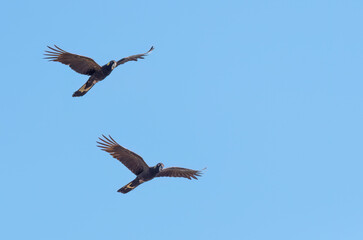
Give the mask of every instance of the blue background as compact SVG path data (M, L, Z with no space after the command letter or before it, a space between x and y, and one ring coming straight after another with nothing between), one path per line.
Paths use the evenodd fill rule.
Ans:
M112 1L6 1L1 4L1 50L0 189L0 239L60 239L260 239L363 239L363 189L362 185L363 101L362 66L363 62L362 1L253 1L235 0L213 1ZM199 180L159 178L144 184L126 195L115 192L135 176L116 160L96 147L96 140L102 134L110 134L119 143L141 155L150 166L162 161L166 167L176 166L198 169L209 168ZM59 63L47 62L42 56L47 45L56 44L67 51L91 57L101 65L130 55L145 52L154 44L155 51L143 60L119 66L105 81L98 84L83 98L71 98L72 93L88 79Z

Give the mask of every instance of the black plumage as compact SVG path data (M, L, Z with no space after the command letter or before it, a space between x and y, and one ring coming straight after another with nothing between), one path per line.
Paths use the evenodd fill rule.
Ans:
M85 95L97 82L101 81L107 77L116 67L129 61L136 61L143 58L154 49L152 46L148 52L141 54L133 55L122 59L116 62L117 61L112 60L103 66L98 65L94 60L88 57L78 55L67 52L55 45L52 47L47 47L52 51L45 51L46 58L50 61L60 62L66 65L69 65L69 67L78 73L90 76L87 82L78 90L71 96L76 97Z
M201 177L202 171L189 169L185 168L176 167L164 168L164 163L159 163L153 167L149 167L141 157L135 153L119 145L111 136L107 137L102 134L103 138L99 138L101 142L97 142L99 147L103 150L109 153L127 167L131 171L136 175L135 179L123 187L118 190L118 192L125 193L129 192L135 188L139 185L156 177L180 177L187 178L191 180L192 178L197 179L200 175Z

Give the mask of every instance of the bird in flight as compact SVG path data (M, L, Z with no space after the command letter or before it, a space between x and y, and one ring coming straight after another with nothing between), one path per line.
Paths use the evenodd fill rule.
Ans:
M47 52L43 55L46 55L45 59L52 61L59 62L69 66L72 69L78 73L90 76L87 82L71 96L75 97L79 97L85 95L97 82L101 81L107 77L116 67L129 61L137 61L138 59L142 59L152 51L155 47L151 47L149 51L145 53L141 54L134 55L127 57L123 58L117 62L112 60L103 66L98 65L94 60L88 57L78 55L67 52L58 47L59 46L54 45L54 47L47 46L51 51L44 51Z
M107 137L102 134L103 138L99 138L100 142L97 141L99 147L104 151L108 152L112 156L118 160L128 168L132 172L136 175L135 179L117 191L126 194L127 193L146 181L149 181L156 177L179 177L188 178L190 181L192 178L196 179L202 175L202 171L189 169L185 168L176 167L164 168L164 163L158 163L156 166L150 167L146 164L142 157L131 151L119 145L111 136Z

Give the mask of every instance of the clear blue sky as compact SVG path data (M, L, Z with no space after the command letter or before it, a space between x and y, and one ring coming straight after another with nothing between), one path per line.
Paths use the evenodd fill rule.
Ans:
M363 60L363 1L253 1L235 0L213 1L113 1L6 1L2 3L1 26L1 53L0 188L0 239L60 240L69 239L153 239L250 240L363 239L363 93L362 72ZM203 177L197 181L161 178L144 184L126 195L115 192L135 176L116 160L96 147L96 140L102 134L110 134L122 145L138 153L151 165L162 162L167 166L178 166L196 169L208 168ZM72 93L86 81L87 77L76 73L63 64L44 61L42 55L47 45L56 44L67 51L91 57L101 64L130 55L145 52L154 44L156 50L143 60L119 66L105 81L98 84L83 98L71 98Z

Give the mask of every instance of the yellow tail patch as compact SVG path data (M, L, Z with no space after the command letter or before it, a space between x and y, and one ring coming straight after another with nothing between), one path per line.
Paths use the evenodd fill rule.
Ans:
M135 187L136 186L131 186L133 182L131 182L124 187L127 188L134 189Z
M88 91L92 88L95 83L93 82L87 89L86 87L87 83L82 86L78 91L84 93L82 92L87 92Z

